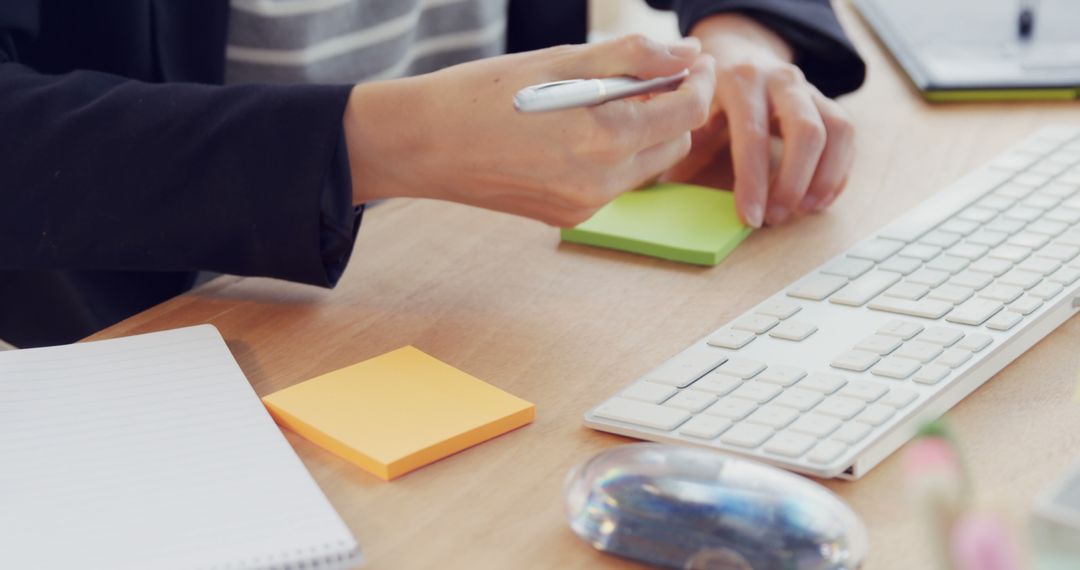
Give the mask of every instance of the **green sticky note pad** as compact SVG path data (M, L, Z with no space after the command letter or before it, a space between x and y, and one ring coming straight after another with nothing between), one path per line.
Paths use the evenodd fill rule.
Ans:
M626 193L600 209L592 218L573 228L562 229L560 237L563 241L609 248L686 263L709 266L716 265L753 231L738 218L732 192L692 185L668 183Z

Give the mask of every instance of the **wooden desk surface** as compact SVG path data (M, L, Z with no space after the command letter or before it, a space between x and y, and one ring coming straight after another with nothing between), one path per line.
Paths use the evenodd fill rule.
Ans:
M859 128L859 155L847 192L829 213L755 234L719 267L705 269L559 243L557 231L536 222L452 204L424 201L396 201L367 212L347 274L333 292L263 279L223 278L96 335L96 339L209 322L218 327L259 395L409 344L538 405L535 423L387 484L288 432L288 438L365 549L373 569L437 568L586 568L631 566L592 550L569 531L562 512L561 487L566 470L593 453L631 440L586 429L580 424L583 412L650 368L847 247L1038 126L1053 122L1080 123L1076 103L930 105L922 102L858 19L842 6L844 22L869 63L869 82L857 93L842 100ZM1080 405L1071 401L1080 359L1080 320L1072 319L947 414L966 447L979 501L1006 514L1020 533L1034 494L1080 456ZM928 568L924 529L906 502L899 454L894 454L859 482L827 482L828 486L849 501L870 528L871 550L867 568Z

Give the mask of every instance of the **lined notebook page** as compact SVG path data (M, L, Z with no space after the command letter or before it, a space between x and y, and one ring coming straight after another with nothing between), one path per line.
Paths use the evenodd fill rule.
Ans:
M318 561L320 568L350 568L359 563L359 549L352 535L321 492L262 405L214 326L206 325L124 338L59 347L0 352L0 568L219 568L223 569L276 568Z

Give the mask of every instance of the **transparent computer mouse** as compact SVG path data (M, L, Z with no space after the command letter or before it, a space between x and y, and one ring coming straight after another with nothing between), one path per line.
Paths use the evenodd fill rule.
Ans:
M855 513L836 495L806 478L767 465L703 449L640 442L604 451L572 469L565 484L565 503L572 531L600 550L653 565L672 568L732 570L813 569L851 569L860 567L867 550L866 529Z

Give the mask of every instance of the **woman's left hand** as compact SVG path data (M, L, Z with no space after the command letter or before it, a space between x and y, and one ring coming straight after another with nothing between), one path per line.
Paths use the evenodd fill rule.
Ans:
M853 126L846 112L834 101L821 94L792 62L792 50L780 37L751 18L737 14L724 14L708 17L697 24L690 34L701 40L704 53L712 54L716 61L717 82L710 122L694 133L691 153L663 177L670 180L687 180L724 154L730 152L735 178L734 189L737 208L743 220L752 227L781 224L796 215L820 211L830 206L844 188L854 156L854 137ZM783 150L775 176L770 173L770 140L774 134L782 140Z

